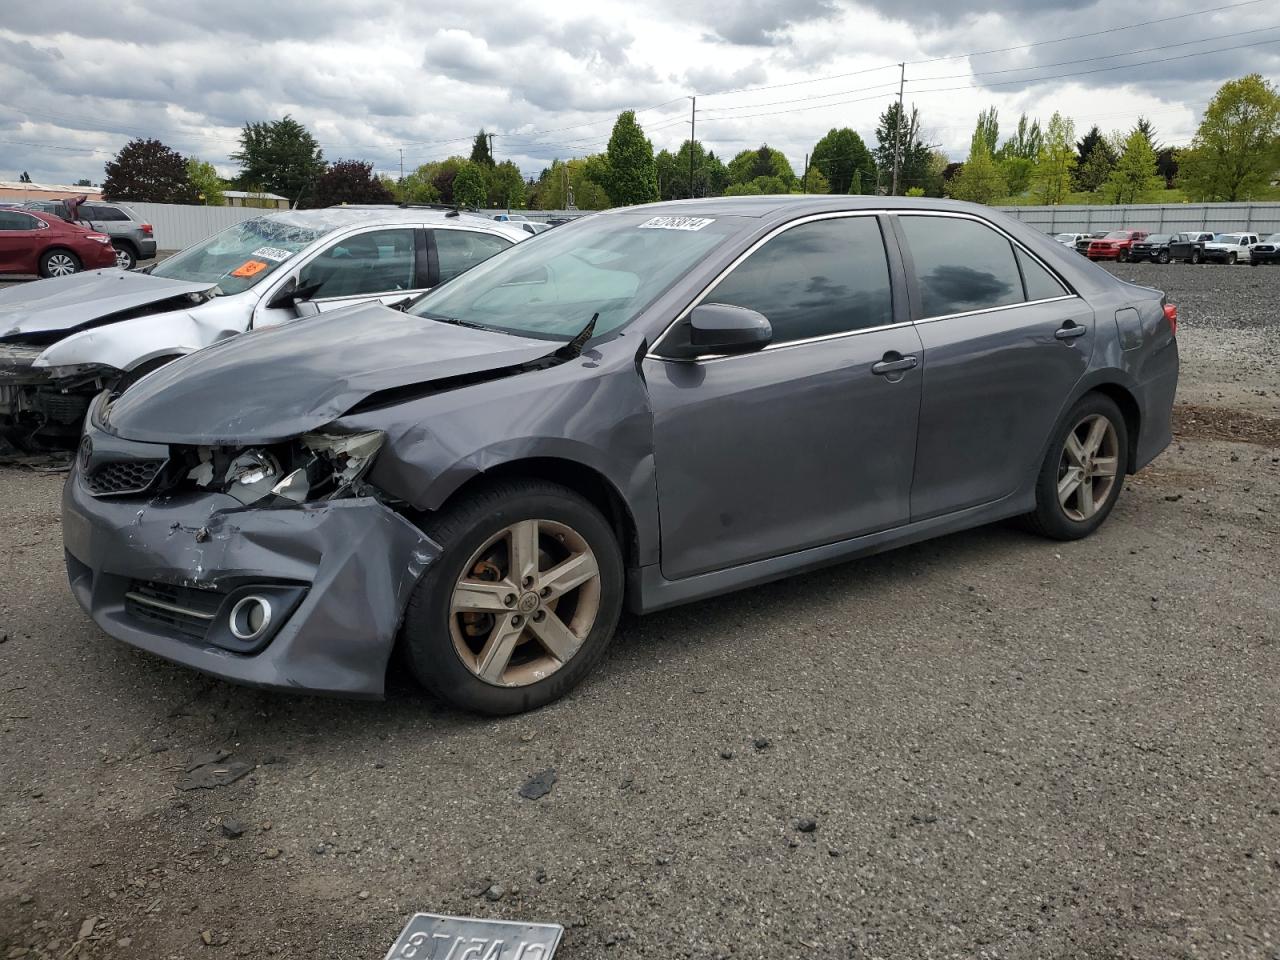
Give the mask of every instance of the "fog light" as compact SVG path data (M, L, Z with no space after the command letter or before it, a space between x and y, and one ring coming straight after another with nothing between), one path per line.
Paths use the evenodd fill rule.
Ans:
M236 602L229 615L229 627L232 634L239 640L249 642L261 637L270 625L272 617L272 608L269 600L257 595L248 595Z

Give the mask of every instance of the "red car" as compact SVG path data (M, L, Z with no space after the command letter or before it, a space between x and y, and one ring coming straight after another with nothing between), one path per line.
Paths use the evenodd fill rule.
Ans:
M38 215L26 210L0 207L0 273L38 274L42 277L65 276L82 270L117 266L116 256L108 235L92 231L50 215Z
M1150 234L1146 231L1130 230L1117 230L1108 232L1104 237L1091 240L1086 251L1088 258L1092 260L1114 260L1122 262L1128 259L1128 251L1134 241L1143 240Z

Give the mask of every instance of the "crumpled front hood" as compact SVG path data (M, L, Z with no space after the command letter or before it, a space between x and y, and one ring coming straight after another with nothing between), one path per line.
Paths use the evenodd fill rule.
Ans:
M499 370L545 357L557 347L555 343L431 321L370 303L251 332L217 344L167 365L126 391L110 408L105 428L121 437L142 441L220 446L277 442L301 435L333 421L376 392Z
M141 273L110 268L39 280L0 289L0 338L74 330L115 315L176 297L207 292L216 285L211 283L172 280Z

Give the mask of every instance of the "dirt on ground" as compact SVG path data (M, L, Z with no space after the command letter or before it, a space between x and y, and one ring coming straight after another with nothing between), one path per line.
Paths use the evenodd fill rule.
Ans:
M381 957L415 910L565 924L560 957L835 958L1274 958L1280 955L1280 586L1280 269L1123 265L1117 274L1168 290L1181 307L1182 378L1173 445L1128 483L1112 517L1091 539L1052 543L1005 524L987 527L625 623L603 667L567 699L534 714L496 721L453 713L398 681L386 702L351 702L267 693L226 684L141 654L103 635L78 608L64 582L56 474L0 469L0 958ZM546 795L521 787L553 769Z

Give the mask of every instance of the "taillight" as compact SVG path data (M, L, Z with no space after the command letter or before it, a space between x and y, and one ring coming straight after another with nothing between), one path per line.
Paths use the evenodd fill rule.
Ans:
M1178 309L1176 304L1166 303L1163 307L1163 312L1166 319L1169 323L1172 333L1176 336L1178 317Z
M145 235L150 236L153 234L153 226L148 223L144 223L139 226Z

